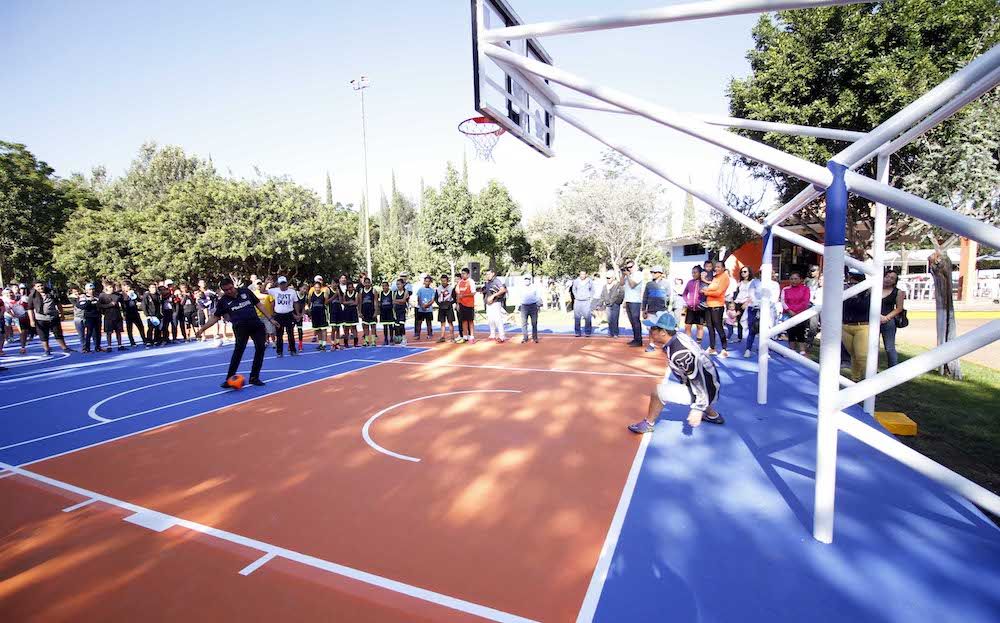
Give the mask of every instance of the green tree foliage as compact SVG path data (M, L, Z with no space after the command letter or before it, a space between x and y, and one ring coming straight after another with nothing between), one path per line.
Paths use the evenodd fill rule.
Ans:
M492 179L473 201L469 224L471 231L471 238L466 250L470 253L486 255L490 260L489 267L496 268L498 259L506 255L510 243L521 230L521 212L519 207L510 196L506 186Z
M102 196L106 198L99 209L77 208L55 243L56 266L75 282L102 277L133 279L141 283L161 278L190 279L205 277L284 274L306 278L315 273L327 275L354 269L357 253L357 213L340 206L324 206L314 192L283 178L266 177L254 181L227 179L217 175L212 167L174 147L151 148L147 144L124 177L111 182Z
M570 182L560 191L555 224L561 227L561 233L592 241L600 248L602 257L607 258L616 270L626 258L640 256L656 246L666 233L668 207L660 200L661 189L647 184L631 173L632 161L610 150L604 154L600 165L587 165L581 178Z
M760 120L867 131L877 125L1000 40L996 0L896 0L762 15L754 30L755 47L748 53L752 74L744 79L734 79L729 86L731 115ZM845 144L823 139L739 130L743 134L816 163L824 163ZM743 158L739 162L758 177L773 182L785 202L805 186L795 178ZM917 169L923 155L920 145L910 145L893 156L894 183L900 174ZM871 220L867 201L853 197L851 221ZM816 220L821 206L803 212L805 220ZM860 171L874 176L872 162ZM949 160L948 164L960 168L965 166ZM867 246L854 239L854 247Z
M449 162L446 166L445 177L439 189L425 188L423 198L423 206L418 219L418 229L420 238L428 244L434 251L443 256L452 264L468 251L474 234L468 216L472 212L473 198L453 165Z
M392 192L387 211L381 222L378 244L373 250L373 269L376 274L392 281L402 271L409 269L409 254L408 247L410 230L416 213L412 202L398 190L393 174L391 190Z
M0 233L0 274L6 280L17 279L27 281L36 278L48 279L53 277L53 246L55 238L75 209L92 209L98 205L97 199L84 181L79 178L61 180L55 177L53 169L39 159L22 144L0 141Z
M326 205L333 205L333 194L332 183L329 172L327 170L326 175L326 184L325 188L326 194L325 193L326 202L325 200Z
M690 234L696 230L696 216L694 198L690 193L686 193L683 214L682 229L681 234Z

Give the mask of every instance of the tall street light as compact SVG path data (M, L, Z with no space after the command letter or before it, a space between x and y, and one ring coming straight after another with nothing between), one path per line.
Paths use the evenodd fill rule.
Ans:
M365 199L361 216L363 232L363 243L365 247L366 256L367 274L373 279L370 237L369 216L371 197L369 190L366 127L366 119L364 99L364 90L370 86L367 76L363 75L350 81L352 88L360 93L362 126L363 147L365 182Z

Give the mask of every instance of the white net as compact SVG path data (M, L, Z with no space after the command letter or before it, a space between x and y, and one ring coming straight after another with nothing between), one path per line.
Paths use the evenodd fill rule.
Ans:
M470 139L476 148L477 156L480 160L492 161L492 151L499 140L505 129L488 117L476 117L465 120L457 128Z

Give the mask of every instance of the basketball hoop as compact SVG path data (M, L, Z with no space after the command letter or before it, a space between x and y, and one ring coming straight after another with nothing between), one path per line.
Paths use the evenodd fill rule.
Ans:
M506 130L487 116L468 118L459 124L458 130L469 138L475 146L479 159L492 161L492 152L500 137Z

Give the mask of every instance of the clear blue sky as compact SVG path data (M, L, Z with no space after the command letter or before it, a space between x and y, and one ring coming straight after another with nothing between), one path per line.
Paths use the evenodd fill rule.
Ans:
M367 92L370 166L373 194L388 186L392 169L404 191L415 196L422 176L428 184L438 184L447 160L460 162L467 142L456 130L457 122L473 114L469 1L461 0L373 3L333 2L94 2L6 0L0 3L0 54L7 60L0 81L0 138L24 143L62 176L103 164L115 175L122 173L144 140L180 145L191 154L211 155L220 172L252 177L254 165L266 173L286 175L321 192L326 170L332 172L337 200L357 203L362 193L360 105L348 82L364 72L373 84ZM557 37L543 42L559 66L683 111L725 114L728 78L747 74L746 52L755 15L713 20ZM557 130L556 158L547 160L508 136L500 142L493 165L470 162L474 187L494 176L506 182L528 214L552 202L554 190L599 156L601 146L565 125ZM714 189L722 153L672 132L617 115L586 114L610 131L659 156L677 173ZM526 21L578 17L661 5L655 0L514 0L514 7Z

